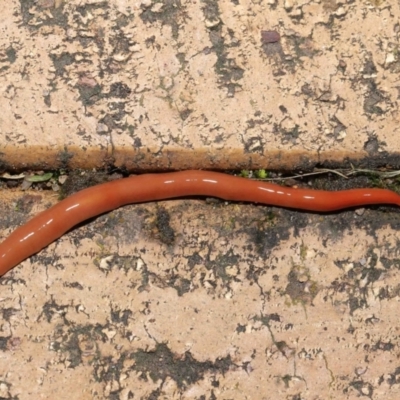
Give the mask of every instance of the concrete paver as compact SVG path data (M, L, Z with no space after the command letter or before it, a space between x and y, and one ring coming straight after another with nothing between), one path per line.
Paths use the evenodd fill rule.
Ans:
M159 399L355 399L362 398L399 399L398 317L400 279L397 243L399 215L395 208L379 207L320 215L247 204L186 199L128 206L101 216L66 235L1 278L0 351L0 398ZM153 1L12 0L0 3L0 171L112 168L135 171L195 168L309 170L316 166L379 166L398 167L398 70L399 4L394 2L298 1ZM1 192L0 238L4 238L17 226L57 201L57 193L40 190L10 190L4 178Z

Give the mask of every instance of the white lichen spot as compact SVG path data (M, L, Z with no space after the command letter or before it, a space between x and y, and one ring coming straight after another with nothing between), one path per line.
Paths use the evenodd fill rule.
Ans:
M346 15L347 12L345 8L344 7L340 7L336 10L335 15L339 17Z
M357 367L355 370L355 372L357 375L358 376L364 375L366 372L368 368L366 367Z
M109 270L111 266L111 261L112 263L113 255L102 258L99 265L100 269L105 270Z
M348 133L344 130L342 131L338 134L338 139L342 140L346 138L347 134Z
M293 5L291 1L290 0L286 0L284 3L284 6L285 10L289 12L293 7Z
M389 65L395 62L396 60L396 58L394 54L392 53L388 53L385 60L385 64L388 65Z
M228 291L225 295L225 298L229 300L230 299L234 296L233 295L232 291Z
M138 271L142 270L142 269L145 265L144 261L140 258L139 258L136 263L136 270Z
M128 60L131 55L130 53L118 53L114 55L113 54L113 59L118 62L123 62L127 60Z
M220 23L220 19L218 18L214 19L206 19L205 22L206 27L210 29L210 28L214 28L215 27Z

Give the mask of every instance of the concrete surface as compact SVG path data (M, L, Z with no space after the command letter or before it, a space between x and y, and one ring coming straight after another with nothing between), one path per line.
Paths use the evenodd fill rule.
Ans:
M125 207L100 217L91 223L75 230L7 274L1 279L2 326L1 355L3 398L75 398L262 399L333 398L354 399L364 396L375 399L395 399L400 395L398 357L399 328L398 319L400 281L398 247L399 214L377 210L351 211L323 216L242 204L210 203L199 200L183 200ZM173 230L173 239L163 240L165 233ZM51 203L49 196L43 194L42 205ZM15 211L6 209L7 215L16 215Z
M0 80L2 104L0 145L2 166L6 169L33 168L89 168L113 165L131 170L144 170L203 168L231 169L250 168L310 168L316 164L341 166L344 161L400 164L397 157L399 145L398 72L399 3L374 0L361 3L325 0L321 1L188 1L170 0L163 2L109 0L72 0L11 0L0 4L1 39ZM277 31L281 37L280 42L264 43L261 31Z
M398 240L399 214L394 208L379 207L319 215L246 204L188 199L123 207L79 227L0 278L0 399L261 399L309 400L326 399L398 399L400 395L399 331L400 284ZM293 1L112 1L12 0L0 3L0 169L4 172L115 167L129 171L198 168L232 169L249 168L308 170L316 166L398 167L398 76L399 2ZM10 179L1 179L0 239L6 237L14 228L57 201L57 194L51 191L10 189ZM281 40L268 43L278 36L261 31L278 31Z

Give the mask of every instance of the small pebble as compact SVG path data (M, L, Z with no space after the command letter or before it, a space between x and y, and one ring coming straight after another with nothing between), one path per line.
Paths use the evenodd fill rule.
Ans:
M264 30L262 31L261 32L261 39L263 44L271 43L275 43L279 41L280 39L280 34L276 31L268 31Z

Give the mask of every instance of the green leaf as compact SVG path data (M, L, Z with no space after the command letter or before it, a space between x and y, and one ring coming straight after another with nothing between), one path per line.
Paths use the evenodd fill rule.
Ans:
M34 175L26 178L27 181L32 182L43 182L47 181L51 179L53 175L54 174L50 172L42 175Z

